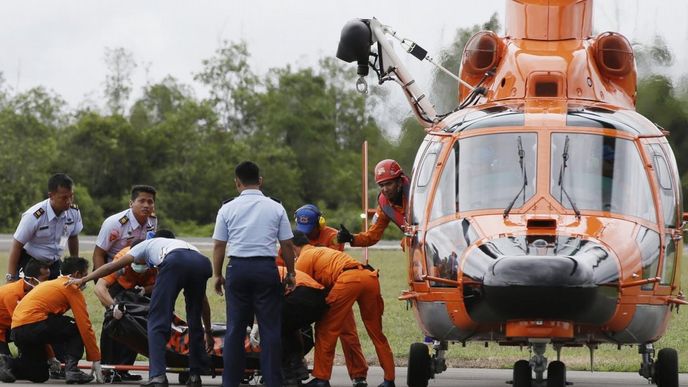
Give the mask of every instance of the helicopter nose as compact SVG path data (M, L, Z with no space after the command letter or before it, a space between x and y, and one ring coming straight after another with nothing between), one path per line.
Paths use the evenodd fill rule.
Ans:
M582 264L574 258L566 256L502 256L489 267L484 278L484 285L501 287L506 286L571 287L591 287L595 286L592 266Z

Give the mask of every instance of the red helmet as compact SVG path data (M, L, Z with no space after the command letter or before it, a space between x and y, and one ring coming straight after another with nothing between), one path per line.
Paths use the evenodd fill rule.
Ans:
M376 165L374 170L375 178L375 182L379 184L379 183L397 178L401 176L403 172L399 164L394 160L390 159L386 159L381 161Z

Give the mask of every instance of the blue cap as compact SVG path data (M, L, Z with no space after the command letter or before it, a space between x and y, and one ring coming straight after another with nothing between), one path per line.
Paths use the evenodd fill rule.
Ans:
M321 214L317 207L313 205L305 205L296 210L294 215L296 223L296 229L306 234L310 233L318 224Z

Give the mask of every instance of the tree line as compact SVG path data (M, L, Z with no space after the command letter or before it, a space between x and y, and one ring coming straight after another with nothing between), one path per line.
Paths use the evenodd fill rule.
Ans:
M249 48L242 42L225 42L204 62L193 78L209 90L208 97L196 98L193 88L170 77L145 85L141 96L128 105L131 88L130 76L136 64L125 48L105 50L109 72L104 87L105 107L88 106L70 110L59 94L41 87L15 93L0 79L0 232L13 232L23 211L46 196L48 176L57 171L68 173L75 181L76 200L81 210L86 234L96 234L104 218L127 207L129 188L134 184L151 184L159 191L156 209L161 225L183 234L210 235L216 212L223 200L236 195L233 180L233 167L246 158L258 163L265 178L264 192L281 200L289 214L304 203L314 203L324 211L330 225L346 224L357 230L361 204L360 171L362 141L368 140L370 165L383 158L396 158L408 172L425 131L410 117L403 122L398 137L392 138L383 128L378 118L389 87L374 88L366 97L354 91L355 68L332 58L323 58L317 66L296 69L288 65L258 76L249 66ZM688 171L688 82L675 82L656 71L671 63L671 55L661 43L638 52L641 77L638 87L638 111L671 132L670 138L682 175ZM457 30L455 42L440 54L441 62L457 73L463 46L472 33L481 29L500 30L496 15L485 24ZM434 75L431 100L446 111L456 105L456 84L440 72ZM369 197L374 200L377 190L370 175ZM683 180L686 194L688 175Z

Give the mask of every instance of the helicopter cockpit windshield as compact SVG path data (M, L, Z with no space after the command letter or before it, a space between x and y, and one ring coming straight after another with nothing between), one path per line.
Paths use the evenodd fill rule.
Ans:
M607 211L645 219L653 222L656 221L654 206L647 204L653 202L648 179L638 151L632 141L609 136L574 133L554 133L552 139L550 188L551 195L565 207L571 209L575 206L580 210ZM566 167L561 168L566 159ZM565 195L570 195L570 201Z
M470 137L459 140L457 150L459 155L458 172L458 183L459 210L464 211L498 208L504 209L510 206L517 208L523 205L535 192L536 180L536 167L537 137L536 133L501 133Z

